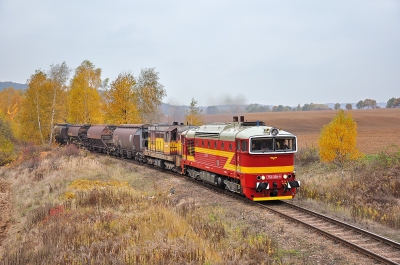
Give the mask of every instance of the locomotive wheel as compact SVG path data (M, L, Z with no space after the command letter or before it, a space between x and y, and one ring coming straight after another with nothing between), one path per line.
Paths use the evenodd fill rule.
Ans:
M217 180L217 183L219 187L224 188L225 186L225 182L224 184L223 179L220 175Z

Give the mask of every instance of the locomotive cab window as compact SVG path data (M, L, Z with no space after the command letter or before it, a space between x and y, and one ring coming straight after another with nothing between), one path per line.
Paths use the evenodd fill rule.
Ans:
M277 152L289 152L296 151L296 141L294 137L288 137L276 138L268 137L270 138L262 137L258 138L253 138L251 139L250 148L250 152L255 153Z
M276 151L283 152L292 151L296 151L296 143L295 138L276 138L275 141L275 145Z

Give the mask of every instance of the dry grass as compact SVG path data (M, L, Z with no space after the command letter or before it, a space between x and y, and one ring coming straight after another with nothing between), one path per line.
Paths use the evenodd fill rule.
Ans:
M367 156L349 166L345 172L344 176L342 176L340 170L332 165L315 162L298 168L298 177L302 180L302 185L298 198L302 200L312 200L316 202L321 202L335 211L345 213L349 218L356 222L365 221L373 221L395 229L400 229L400 148L395 146L389 146L378 154Z
M15 206L13 216L15 224L3 246L0 261L6 264L239 264L276 264L277 248L267 235L258 233L254 228L233 223L226 217L230 214L218 205L206 206L198 205L195 200L182 201L169 194L170 187L159 187L156 183L157 178L162 176L149 176L146 168L118 162L106 157L97 157L83 153L78 156L65 155L66 151L62 149L58 152L43 156L32 168L24 162L12 170L2 169L13 180L14 202Z

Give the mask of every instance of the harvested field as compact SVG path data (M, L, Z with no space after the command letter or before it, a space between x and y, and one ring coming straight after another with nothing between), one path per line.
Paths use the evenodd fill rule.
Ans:
M245 120L252 121L257 120L264 121L267 125L283 129L297 135L298 139L298 144L300 148L308 146L317 146L317 141L323 126L329 123L338 112L330 109L324 111L310 111L288 112L269 112L261 113L229 114L204 115L205 122L227 122L232 121L232 116L238 116L245 115ZM400 108L395 109L373 109L351 110L352 115L358 126L358 146L360 151L367 154L372 154L380 151L391 144L400 145Z

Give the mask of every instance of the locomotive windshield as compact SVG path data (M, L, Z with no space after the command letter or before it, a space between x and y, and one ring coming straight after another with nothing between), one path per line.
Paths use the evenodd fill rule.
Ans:
M283 138L252 138L250 142L250 152L256 153L273 152L289 152L296 151L296 141L294 137L287 137Z

